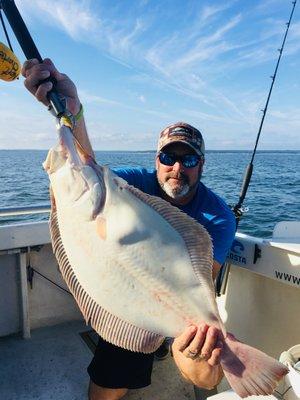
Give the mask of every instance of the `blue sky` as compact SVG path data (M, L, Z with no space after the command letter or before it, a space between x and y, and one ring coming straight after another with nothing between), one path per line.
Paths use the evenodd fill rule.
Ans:
M286 0L234 0L230 1L172 0L106 1L98 0L15 0L42 56L51 58L60 70L70 76L76 84L84 107L89 134L95 150L138 150L155 149L158 134L166 125L180 120L191 123L202 131L208 149L253 149L263 107L271 83L270 76L273 72L292 4ZM297 5L278 74L258 149L300 149L300 9ZM12 83L0 82L0 148L26 148L47 149L56 142L54 122L43 107L25 90L21 79ZM16 52L23 63L24 57L17 44L13 41ZM0 41L5 41L4 35L0 32Z

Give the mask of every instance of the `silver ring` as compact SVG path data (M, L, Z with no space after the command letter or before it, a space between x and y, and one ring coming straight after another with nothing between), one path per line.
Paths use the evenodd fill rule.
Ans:
M199 358L198 357L198 352L194 352L190 350L188 350L188 352L187 357L193 359Z

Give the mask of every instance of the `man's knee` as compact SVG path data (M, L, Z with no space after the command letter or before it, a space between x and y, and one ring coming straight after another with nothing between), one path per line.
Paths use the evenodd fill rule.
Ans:
M122 399L125 395L127 393L128 389L124 388L119 389L115 389L105 388L97 385L91 381L90 381L88 393L88 396L89 400L117 400Z

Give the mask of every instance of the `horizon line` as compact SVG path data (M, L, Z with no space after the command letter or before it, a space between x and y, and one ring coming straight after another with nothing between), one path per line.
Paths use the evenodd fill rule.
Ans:
M105 150L93 149L93 151L98 152L117 152L140 153L146 153L148 152L155 153L158 151L156 150L151 149L141 150L115 150L111 149L109 150ZM207 149L206 148L205 153L216 152L253 152L253 149ZM11 148L0 148L0 151L48 151L51 149L47 148L45 149L25 148L17 148L19 149ZM257 153L262 152L299 152L300 148L298 149L260 149L256 150Z

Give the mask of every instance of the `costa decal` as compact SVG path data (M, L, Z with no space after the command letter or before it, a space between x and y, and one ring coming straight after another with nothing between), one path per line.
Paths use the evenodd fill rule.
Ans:
M231 247L231 251L235 253L241 254L244 251L244 247L243 243L242 243L235 239L233 242L233 243Z
M246 265L247 263L246 258L243 253L245 249L244 244L239 241L235 239L232 244L231 249L228 255L229 259L233 260L232 261L240 263Z

